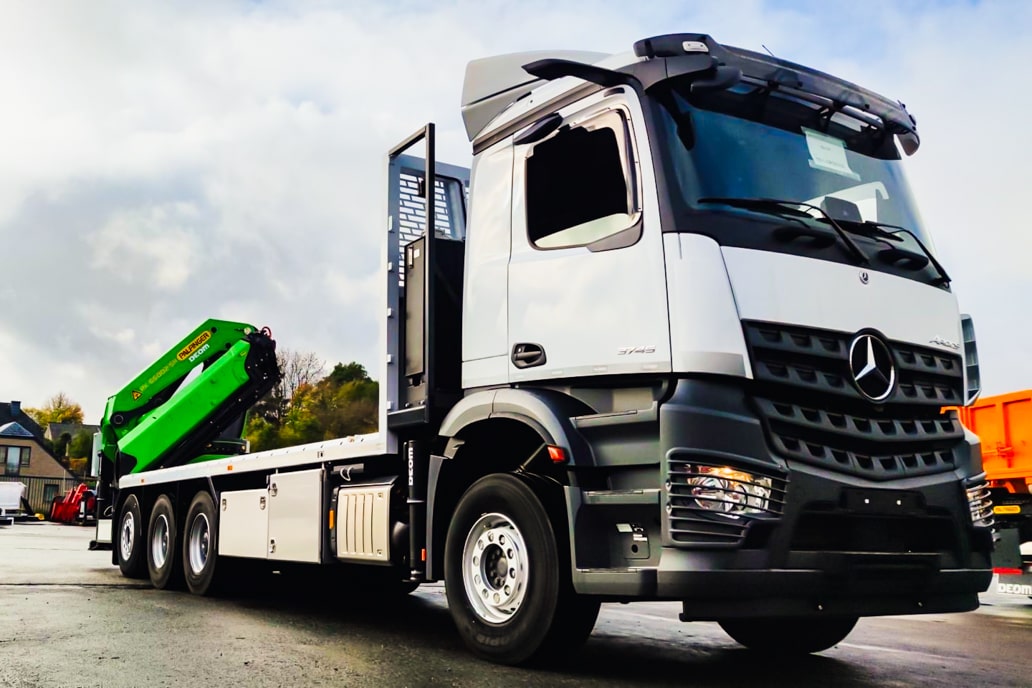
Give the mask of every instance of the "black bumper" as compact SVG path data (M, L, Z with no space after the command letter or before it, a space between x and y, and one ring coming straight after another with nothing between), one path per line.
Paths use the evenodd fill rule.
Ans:
M744 385L706 380L681 380L671 398L659 408L660 469L664 486L659 495L659 517L648 530L651 557L638 561L610 560L610 566L575 569L574 584L579 592L625 599L683 600L686 620L763 616L873 615L965 611L978 607L977 594L990 586L991 530L972 526L964 481L972 474L971 447L962 442L953 449L954 470L877 481L783 458L772 452L766 429ZM706 514L696 511L683 518L685 499L672 500L684 462L724 466L768 476L784 487L783 499L759 518L713 516L709 534Z

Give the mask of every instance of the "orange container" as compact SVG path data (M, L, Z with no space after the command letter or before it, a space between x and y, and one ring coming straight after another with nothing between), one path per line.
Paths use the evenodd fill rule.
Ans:
M961 422L970 430L980 437L984 469L992 487L1006 488L1010 493L1029 493L1032 482L1032 389L995 396L981 398L970 406L958 409Z

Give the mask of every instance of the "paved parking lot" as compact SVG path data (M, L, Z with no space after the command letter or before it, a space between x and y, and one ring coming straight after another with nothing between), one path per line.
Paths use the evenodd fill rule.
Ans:
M224 599L201 599L182 592L155 591L143 582L125 580L110 563L110 552L87 551L93 529L35 522L0 529L0 686L278 686L328 685L353 686L616 686L620 685L771 686L1030 686L1032 609L1025 599L987 593L978 613L862 620L848 640L821 655L795 660L764 660L740 648L714 624L677 622L678 604L605 605L591 640L566 666L548 671L499 667L476 660L465 650L450 621L441 585L426 586L396 605L364 598L361 591L330 587L302 590L287 587Z

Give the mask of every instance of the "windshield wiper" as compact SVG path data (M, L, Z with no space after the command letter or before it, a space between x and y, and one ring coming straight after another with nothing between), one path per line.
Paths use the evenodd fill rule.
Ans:
M869 229L874 236L895 241L903 241L899 234L907 234L921 250L924 256L940 276L932 284L939 285L949 285L951 279L944 268L914 232L902 226L870 220L866 220L856 225ZM894 249L898 251L907 251L904 249Z
M819 207L805 202L768 198L709 197L700 199L696 202L703 204L720 204L752 211L787 217L816 219L808 212L800 209L800 207L811 209L816 211L827 220L842 241L857 260L864 265L870 265L870 259L836 220L823 209Z

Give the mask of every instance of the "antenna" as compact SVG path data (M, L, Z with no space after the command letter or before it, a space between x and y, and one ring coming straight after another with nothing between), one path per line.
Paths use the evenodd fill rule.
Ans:
M761 43L761 47L772 57L776 57L772 51L765 45Z

